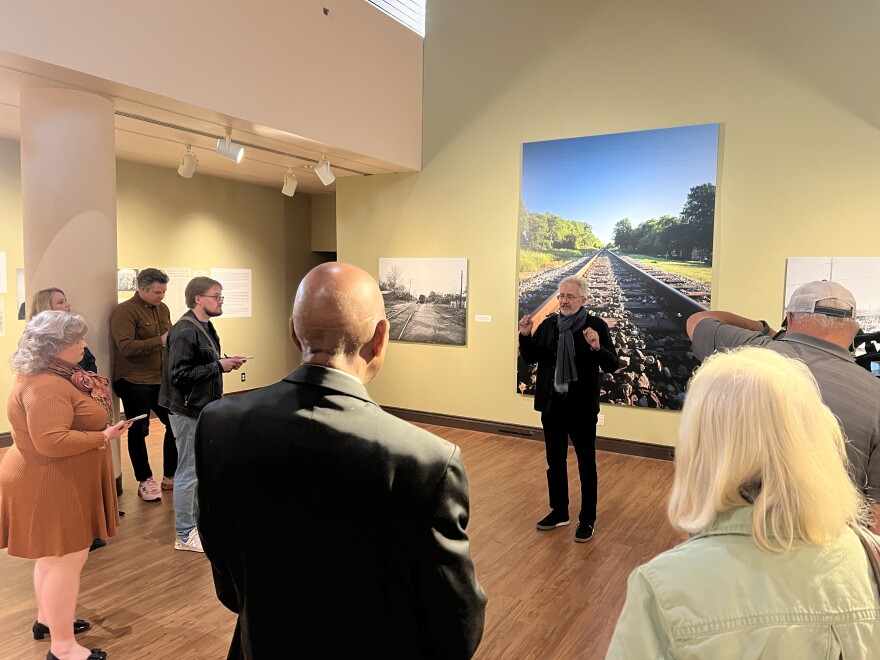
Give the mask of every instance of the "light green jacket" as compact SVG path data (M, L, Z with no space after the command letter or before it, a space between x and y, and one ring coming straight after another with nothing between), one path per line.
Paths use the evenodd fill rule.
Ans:
M745 507L721 514L711 529L660 555L634 571L629 578L626 600L606 658L632 660L668 658L717 660L761 658L803 660L815 659L880 659L880 598L866 554L857 536L849 529L830 547L804 546L780 554L761 551L751 538L752 507Z

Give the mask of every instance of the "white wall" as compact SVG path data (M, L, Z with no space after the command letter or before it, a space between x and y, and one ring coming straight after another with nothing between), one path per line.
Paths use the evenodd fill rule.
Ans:
M422 38L363 0L331 0L302 2L205 0L109 3L98 0L44 0L40 2L3 2L0 11L0 49L147 91L413 169L421 167ZM325 17L322 7L331 9Z

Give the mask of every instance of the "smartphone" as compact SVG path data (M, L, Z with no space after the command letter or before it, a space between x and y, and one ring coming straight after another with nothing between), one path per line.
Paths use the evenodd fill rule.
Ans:
M149 413L145 413L134 417L132 418L127 418L123 421L132 422L137 421L141 419L143 419L149 416Z
M245 360L250 360L255 359L255 356L245 356L241 358Z

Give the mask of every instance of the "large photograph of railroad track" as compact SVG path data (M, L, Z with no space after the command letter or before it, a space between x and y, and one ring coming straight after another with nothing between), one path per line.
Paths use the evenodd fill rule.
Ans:
M390 323L390 340L394 341L452 345L464 345L466 341L467 291L467 258L379 258L379 284L384 299L386 316Z
M534 328L549 315L559 312L555 296L560 279L573 275L588 279L587 311L607 321L623 366L615 373L602 375L600 402L669 410L681 409L688 380L698 366L685 331L687 316L710 307L711 291L716 178L719 131L717 123L664 129L528 143L523 144L519 236L518 318L531 313ZM517 392L534 394L535 369L517 358Z

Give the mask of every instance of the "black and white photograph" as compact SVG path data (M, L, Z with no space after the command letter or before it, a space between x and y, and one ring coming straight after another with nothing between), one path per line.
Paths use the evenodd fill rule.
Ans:
M588 279L587 312L604 318L621 359L621 369L613 374L602 374L600 402L672 410L681 409L687 382L698 365L685 330L687 316L709 308L711 293L715 202L719 124L700 125L528 143L523 144L519 232L518 317L531 314L534 328L560 308L555 297L559 281L573 275ZM528 396L534 394L536 371L517 358L517 391Z
M467 293L467 258L379 258L379 283L385 303L385 311L391 327L391 341L410 342L449 345L466 345Z
M117 291L124 292L133 292L137 290L137 277L140 269L128 268L119 268L117 271Z

